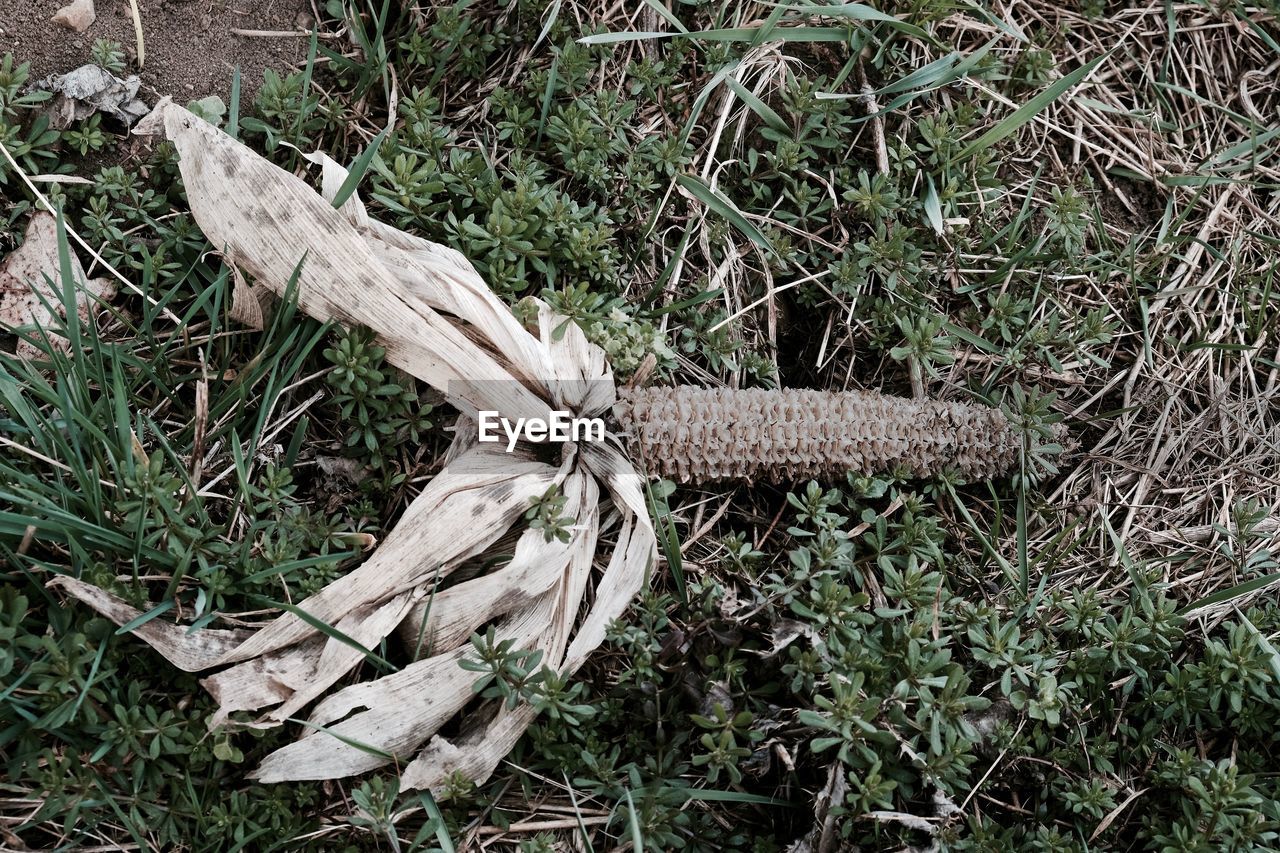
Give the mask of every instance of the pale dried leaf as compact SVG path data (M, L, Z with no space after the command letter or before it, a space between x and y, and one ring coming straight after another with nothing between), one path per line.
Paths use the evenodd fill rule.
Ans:
M350 173L347 169L323 152L316 151L309 154L301 154L306 160L321 167L321 196L331 204ZM357 193L352 193L339 209L355 227L363 227L368 225L369 217L365 206Z
M139 119L130 130L130 135L142 137L165 135L165 113L172 103L172 96L164 95L155 105L148 114Z
M346 457L318 455L315 459L317 468L322 472L330 487L334 487L344 484L359 484L369 473L369 469L357 459Z
M480 784L486 781L503 758L510 752L537 715L529 705L521 705L514 709L500 708L494 718L486 719L478 716L467 719L460 734L449 738L436 734L402 772L400 782L401 790L430 790L438 795L455 773Z
M282 721L288 719L324 692L367 657L361 650L335 638L327 638L318 656L309 657L303 665L276 676L284 685L293 689L294 693L277 708L267 715L267 720ZM371 651L405 618L416 596L414 592L405 592L380 605L365 605L354 608L334 625L335 629Z
M547 464L502 453L495 445L487 444L470 449L434 478L408 508L400 522L366 563L297 605L314 618L333 625L355 607L378 603L437 577L446 576L458 562L483 550L527 508L530 500L564 478L560 471ZM316 630L299 617L286 612L219 663L232 663L284 648L314 634Z
M319 730L268 756L257 773L261 781L272 781L329 778L363 772L386 762L367 750L345 744L335 734L399 757L424 742L473 697L469 687L477 675L456 666L471 648L462 643L452 648L435 649L433 655L396 673L368 682L353 685L323 700L311 714L312 725L331 727L334 734ZM565 482L566 508L584 514L568 542L546 541L541 531L529 531L520 539L524 547L513 561L542 560L558 575L589 572L598 523L595 506L598 496L592 479L579 473ZM515 639L520 648L540 647L540 638L552 638L563 629L556 621L559 595L554 590L534 597L528 607L501 620L497 628L498 640ZM544 663L557 666L563 648L551 641ZM429 696L419 692L429 679ZM347 719L342 719L360 708L367 709ZM318 777L319 767L329 776Z
M867 817L878 822L886 822L899 824L910 829L926 833L931 835L936 834L938 827L934 819L925 818L903 812L883 810L867 812Z
M528 604L564 579L566 565L571 555L569 547L555 539L548 541L541 530L529 529L519 537L511 561L501 568L424 597L400 627L400 636L407 647L435 654L461 646L481 626ZM567 478L564 488L565 509L586 532L598 525L598 489L593 481L579 472ZM589 543L594 552L594 534Z
M175 666L184 671L193 672L208 668L229 651L244 642L253 632L239 629L217 629L205 628L192 632L186 627L164 621L157 616L131 631L134 635L144 640ZM63 574L51 579L46 585L50 588L63 590L117 624L124 625L142 616L143 612L117 597L97 587Z
M35 326L45 330L52 345L66 352L70 346L68 340L53 330L63 309L62 278L58 248L57 219L51 214L40 210L32 215L21 246L9 254L0 265L0 324L14 327ZM108 300L115 294L115 287L106 279L87 280L83 269L74 253L69 253L71 271L76 290L77 315L85 322L89 321L95 299ZM25 341L19 341L17 355L29 358L40 356L40 349Z
M555 312L541 300L534 300L539 310L538 323L541 343L551 354L553 396L560 404L582 415L595 415L611 408L617 399L612 373L603 350L589 342L577 323Z
M229 316L231 320L259 332L265 328L264 301L268 295L260 293L260 289L249 285L243 274L232 264L233 288Z
M457 665L471 650L463 647L415 663L396 673L368 682L354 685L324 699L311 715L310 724L326 727L327 731L316 731L268 756L252 777L264 782L344 777L385 765L388 759L370 752L369 748L404 759L474 698L470 686L478 675ZM543 605L502 621L496 628L497 642L513 639L517 647L524 648L545 629L553 607L550 592L540 599ZM358 708L366 709L342 720Z
M29 180L35 183L48 183L68 185L94 185L92 180L81 176L62 174L41 174L30 176Z
M434 578L446 577L457 563L483 550L525 510L530 500L564 478L567 472L520 456L504 454L492 445L477 445L436 476L410 507L382 547L365 564L299 604L299 608L370 648L391 632L407 613L419 588ZM234 712L284 702L286 707L263 719L277 722L318 696L364 658L359 650L330 637L320 644L307 643L303 654L297 645L320 635L314 626L288 612L257 633L235 632L233 643L226 632L199 631L191 634L158 618L134 632L179 666L194 671L253 659L261 662L212 677L209 686L219 700L218 719ZM98 588L77 582L67 590L121 625L139 613ZM211 648L212 639L224 640Z
M617 534L617 543L603 575L597 583L594 602L570 643L562 669L573 673L603 641L607 626L621 616L631 601L648 579L654 558L655 537L646 517L641 520L634 516L626 516Z
M186 110L171 104L163 111L166 133L175 146L193 216L211 243L272 291L284 295L296 270L298 304L313 317L372 328L379 334L390 362L434 387L466 414L495 409L509 417L546 418L549 406L512 379L511 373L428 306L407 293L348 220L295 175L281 169Z
M264 782L340 778L385 766L387 760L347 741L370 746L380 751L407 758L422 741L453 715L471 698L470 686L476 675L457 666L466 650L459 650L412 664L397 673L348 687L324 700L312 715L312 724L324 726L327 730L312 730L302 738L270 754L249 777ZM359 706L369 709L331 724Z
M56 129L64 129L99 112L106 114L128 126L148 114L148 108L138 96L141 80L136 74L121 79L97 64L85 64L67 73L48 77L35 84L35 88L55 93L55 97L49 109L51 125Z
M398 279L405 292L415 295L436 311L456 317L474 328L479 337L500 352L512 374L544 392L544 380L553 375L554 365L546 348L520 325L509 309L488 287L471 264L460 254L448 247L428 241L370 219L358 195L353 193L342 205L341 211L368 240L369 248ZM315 152L307 158L322 167L322 196L331 201L346 179L349 171L323 153Z
M180 153L179 164L195 218L212 242L263 286L283 294L296 270L299 304L313 317L372 327L387 348L389 361L434 386L461 412L443 472L433 478L370 560L297 606L369 650L404 620L406 643L425 637L429 656L397 672L343 688L318 702L304 737L267 757L255 776L263 781L338 778L418 754L406 770L405 786L438 788L453 769L479 781L489 774L532 720L530 708L468 714L456 738L441 738L438 729L471 703L474 674L459 667L470 633L492 623L499 639L542 650L545 664L571 674L598 644L648 576L658 552L640 477L623 454L607 444L565 445L559 467L476 440L475 411L492 408L506 418L543 417L550 408L566 408L581 416L606 411L617 398L606 355L574 324L539 302L535 333L526 331L459 253L374 221L355 194L337 211L299 178L273 166L187 111L167 104L148 124L161 122ZM208 665L237 664L203 681L220 705L210 724L223 724L234 711L269 709L260 726L290 718L355 667L366 656L359 648L320 633L307 621L287 612L251 638L208 661ZM552 484L562 485L574 523L569 543L547 542L541 531L507 534L526 508ZM516 552L506 565L450 587L447 578L459 566L497 548L500 541ZM589 593L606 499L617 536L593 595ZM332 199L347 170L319 153L325 195Z
M223 670L201 680L201 684L210 694L218 706L207 722L211 730L219 728L225 724L232 713L243 710L254 711L279 704L287 700L295 691L283 682L293 673L305 668L322 653L326 638L318 635L277 654L254 658ZM270 719L266 722L248 725L263 728L279 724Z
M775 656L797 639L803 636L817 640L817 635L811 624L806 622L784 618L774 621L771 632L771 649L757 653L764 657L771 657Z
M476 783L485 781L504 756L512 749L535 716L527 705L508 710L504 705L491 719L476 714L466 719L460 737L449 739L436 734L401 774L402 789L428 789L439 792L453 773L458 772ZM569 544L569 563L556 592L531 600L525 609L525 619L533 624L546 623L535 645L544 650L544 665L561 670L566 645L581 603L594 560L600 524L598 490L593 480L584 473L582 477L581 511L586 515L578 517L579 529Z

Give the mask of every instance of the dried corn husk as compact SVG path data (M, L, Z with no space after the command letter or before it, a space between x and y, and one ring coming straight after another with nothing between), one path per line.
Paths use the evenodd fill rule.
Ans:
M458 253L371 220L355 196L336 211L329 202L347 173L324 155L312 155L323 171L322 195L182 108L165 103L149 121L174 142L193 217L227 260L279 295L295 277L298 303L315 318L364 325L376 331L391 363L435 387L462 413L447 464L408 508L400 522L366 563L297 606L370 650L399 626L427 640L428 655L395 673L327 692L364 660L365 654L288 612L257 632L186 629L154 620L133 631L178 667L191 671L220 670L202 680L219 705L209 724L222 726L235 711L260 711L253 726L279 725L319 698L302 738L268 756L253 775L263 781L336 778L371 770L393 760L404 767L403 786L437 788L456 770L483 781L528 725L529 709L468 712L458 744L448 742L436 732L471 701L474 674L459 667L472 631L492 623L499 638L544 651L544 664L572 672L603 639L606 624L620 615L647 577L657 552L637 475L623 454L608 447L564 445L558 465L475 441L474 414L491 409L508 418L546 417L552 408L587 417L609 409L616 400L606 356L572 325L540 303L535 332L526 330ZM521 534L512 561L491 574L448 587L450 573L500 540L535 498L553 484L561 486L576 521L569 543L546 542L539 530ZM135 608L102 590L69 578L50 582L122 625L139 614ZM434 594L433 616L424 627L420 605ZM612 530L613 548L600 545L605 528ZM597 556L604 566L589 595Z
M373 328L392 363L436 388L461 412L446 466L413 502L395 529L364 565L297 605L313 619L284 614L257 632L185 629L153 620L133 631L177 666L190 671L218 670L201 681L219 705L209 725L224 725L235 712L260 712L252 725L271 726L291 719L318 698L302 738L268 756L253 775L263 781L338 778L397 762L403 787L440 789L454 772L480 782L489 775L533 719L529 707L466 709L457 736L447 740L438 731L471 703L473 674L460 667L472 632L491 624L500 639L544 651L544 663L570 673L578 668L645 582L657 552L639 473L617 443L565 444L555 464L476 441L475 414L492 409L509 419L543 417L555 408L583 418L616 409L658 471L696 482L738 476L793 479L857 468L869 474L901 462L923 475L951 466L974 478L997 473L1017 459L1017 437L999 413L954 404L899 401L872 394L832 395L815 392L748 392L740 399L694 389L627 392L620 402L604 352L540 301L532 331L522 326L459 253L374 221L355 195L335 211L330 203L347 172L321 153L309 158L322 169L322 194L185 110L163 102L143 125L161 129L176 146L193 217L228 261L256 278L256 287L283 294L295 279L298 303L313 317ZM576 523L568 542L546 541L539 530L515 535L514 557L503 566L452 585L449 576L506 537L532 498L560 485ZM312 627L318 619L370 650L395 631L423 656L400 671L328 692L365 659L363 652ZM67 577L50 582L122 625L139 611L104 591ZM743 429L713 432L737 421Z

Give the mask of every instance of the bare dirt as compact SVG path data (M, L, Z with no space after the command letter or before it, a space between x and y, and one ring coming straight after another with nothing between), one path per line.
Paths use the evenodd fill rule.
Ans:
M91 61L90 47L96 39L105 38L122 44L129 59L129 72L140 74L143 98L150 104L165 94L182 104L213 94L229 102L234 67L240 67L242 105L247 106L262 83L265 68L286 71L305 60L309 39L298 35L281 36L239 35L232 30L301 33L313 27L312 0L137 0L144 35L145 65L137 68L134 24L128 0L96 0L96 20L85 33L76 33L52 23L51 18L68 0L0 0L0 54L11 52L17 62L31 62L32 80L69 71Z

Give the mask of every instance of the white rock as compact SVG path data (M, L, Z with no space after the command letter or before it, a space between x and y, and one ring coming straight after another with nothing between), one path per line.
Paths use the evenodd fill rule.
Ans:
M96 13L93 0L75 0L58 10L51 19L53 23L78 33L83 33L93 24L96 18Z

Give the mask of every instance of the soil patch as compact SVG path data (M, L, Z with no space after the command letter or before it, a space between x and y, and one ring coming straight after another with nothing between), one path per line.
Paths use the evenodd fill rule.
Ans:
M311 0L138 0L145 44L145 67L137 69L134 25L128 0L96 0L96 20L85 33L76 33L52 23L51 16L69 0L0 0L0 54L11 52L17 62L30 62L33 80L69 71L91 61L90 49L95 39L106 38L122 44L130 60L129 72L140 74L144 98L149 104L165 94L181 104L213 94L228 102L234 67L240 66L242 81L242 106L247 106L260 87L266 67L284 71L305 60L309 40L301 36L241 36L232 31L298 32L309 30L313 21Z

